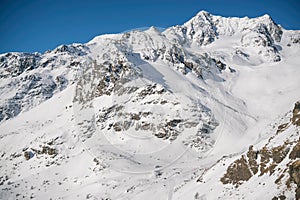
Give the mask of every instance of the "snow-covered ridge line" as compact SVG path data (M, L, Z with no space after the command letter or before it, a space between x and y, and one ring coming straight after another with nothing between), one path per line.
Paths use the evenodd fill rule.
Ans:
M8 53L0 55L0 78L6 81L2 81L3 95L1 105L0 121L14 117L24 110L27 110L52 96L52 93L65 87L68 82L74 82L76 74L81 67L85 64L88 57L100 63L109 62L116 66L120 61L126 61L128 65L138 65L143 62L154 61L161 59L166 62L171 63L180 71L185 74L191 70L200 77L205 78L211 78L213 74L219 73L212 67L213 65L224 69L225 65L220 58L214 58L209 51L205 49L201 50L201 46L208 46L211 44L222 41L222 37L228 36L237 39L235 44L233 53L250 63L258 63L250 58L257 55L266 61L281 61L280 51L281 45L290 45L299 43L300 33L296 31L292 32L286 31L279 26L268 16L264 16L252 19L246 18L227 18L218 16L214 16L202 10L194 17L183 25L171 27L162 32L160 32L153 27L145 31L136 31L120 34L98 36L86 44L82 44L62 45L51 51L48 51L43 54L35 53ZM44 85L43 88L49 88L44 91L37 91L31 93L38 95L42 93L43 95L37 98L36 102L24 102L27 95L32 88L29 84L37 84L35 80L40 80L39 85ZM25 71L33 76L37 77L33 82L21 74ZM16 85L20 88L13 96L12 90L8 96L6 92ZM190 48L199 49L204 53L197 55L191 52ZM280 44L283 32L287 32L284 40L285 44ZM132 60L137 60L138 55L139 63L133 63ZM41 74L46 77L42 79ZM12 76L13 80L9 80ZM254 46L255 51L252 50Z

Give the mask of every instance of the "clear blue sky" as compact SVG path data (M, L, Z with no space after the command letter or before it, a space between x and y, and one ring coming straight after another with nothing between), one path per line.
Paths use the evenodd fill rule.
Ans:
M116 33L131 29L150 26L165 27L183 23L192 17L200 10L205 10L213 14L225 16L245 16L254 17L269 14L277 23L282 25L285 29L300 29L300 0L249 0L245 1L241 0L109 0L105 1L99 0L72 0L68 1L64 0L0 0L0 53L11 51L42 52L52 49L61 44L68 44L76 42L83 43L87 42L95 36L106 33Z

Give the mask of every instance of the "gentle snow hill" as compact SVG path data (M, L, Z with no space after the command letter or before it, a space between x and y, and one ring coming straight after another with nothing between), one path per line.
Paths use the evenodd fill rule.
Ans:
M62 45L44 53L6 53L0 55L0 199L190 199L265 199L300 198L299 179L299 122L300 78L300 31L285 30L267 15L256 18L245 18L215 16L202 10L186 23L168 28L162 31L152 27L144 31L136 30L118 34L100 35L85 44Z

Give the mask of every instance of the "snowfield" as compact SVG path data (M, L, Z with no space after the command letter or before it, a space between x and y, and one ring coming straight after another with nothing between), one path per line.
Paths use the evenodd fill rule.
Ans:
M63 45L43 53L7 53L0 56L0 199L167 199L299 199L300 144L299 140L300 112L300 66L300 31L285 30L267 15L256 18L226 18L201 11L188 22L161 31L154 27L117 34L99 35L86 44Z

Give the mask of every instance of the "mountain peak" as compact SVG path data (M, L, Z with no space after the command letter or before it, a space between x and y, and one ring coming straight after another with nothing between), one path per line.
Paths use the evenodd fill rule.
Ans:
M198 20L203 21L210 21L213 15L212 15L208 12L203 10L199 12L189 21L195 22L196 21L200 21Z
M199 11L196 15L197 16L205 16L212 15L210 13L204 10Z
M151 26L147 31L153 32L160 33L159 29L157 27L153 26Z
M203 10L199 11L192 19L200 19L198 18L207 19L213 17L229 18L233 18L231 17L226 17L215 15L212 14L207 11ZM250 17L246 16L245 18L250 20L253 19L258 19L264 21L270 21L274 22L272 18L269 14L264 14L264 15L256 17ZM242 17L238 17L236 18L240 18Z
M271 16L267 14L265 14L259 17L258 18L269 20L272 20Z
M269 23L274 24L276 24L270 15L266 14L263 15L252 19L255 19L261 22L267 24L271 24Z

